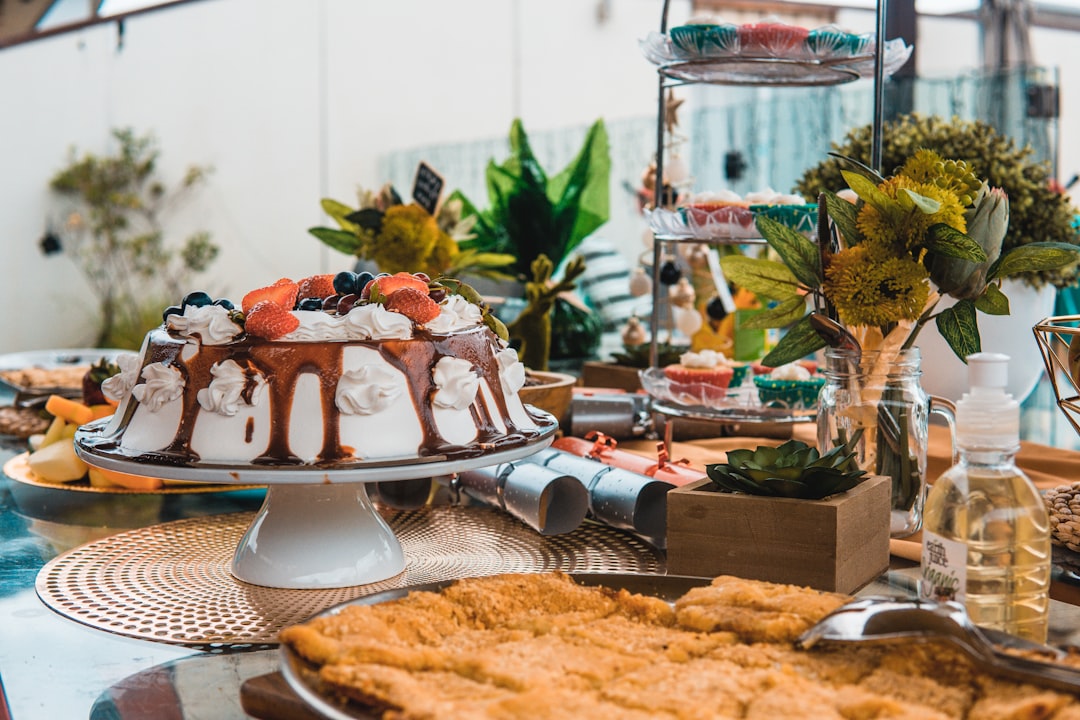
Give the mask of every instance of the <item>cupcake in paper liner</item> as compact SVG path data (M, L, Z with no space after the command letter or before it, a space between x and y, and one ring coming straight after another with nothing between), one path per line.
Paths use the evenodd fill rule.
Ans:
M722 353L707 349L699 352L685 352L680 357L680 363L664 366L664 375L669 383L669 390L676 396L691 397L700 401L721 399L726 397L735 372Z
M859 35L846 32L832 25L828 25L809 31L806 41L806 46L811 56L817 59L825 60L846 58L856 56L865 52L871 37L865 34Z
M669 32L671 43L676 55L686 58L693 58L706 55L709 42L709 33L718 26L711 24L688 24L672 28Z
M751 204L750 209L755 217L766 216L802 233L812 233L816 231L817 217L817 203L804 203L798 204Z
M732 24L712 25L706 34L705 53L711 56L729 56L739 54L740 46L737 26Z
M797 58L806 55L805 42L809 34L806 28L775 22L763 22L741 25L738 30L740 53L747 57Z
M816 406L820 390L825 382L825 377L814 375L802 365L796 362L775 368L768 374L754 376L754 383L757 389L760 402L766 406L793 409L810 409Z

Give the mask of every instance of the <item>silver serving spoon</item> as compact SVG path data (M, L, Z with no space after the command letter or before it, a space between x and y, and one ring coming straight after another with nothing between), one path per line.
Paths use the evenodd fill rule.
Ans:
M843 643L877 644L888 643L947 641L965 653L981 668L991 673L1010 679L1076 694L1080 692L1080 670L1057 664L1030 659L1007 653L1004 649L1031 650L1053 659L1061 659L1065 654L1059 649L1025 640L999 631L979 628L972 623L963 606L955 602L938 602L925 600L875 596L858 599L836 610L804 633L795 643L802 649L809 649L820 644Z

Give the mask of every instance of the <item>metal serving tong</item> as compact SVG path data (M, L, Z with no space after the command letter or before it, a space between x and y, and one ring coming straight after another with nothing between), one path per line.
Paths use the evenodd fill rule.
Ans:
M975 627L962 605L955 602L940 602L916 599L872 596L856 600L836 610L804 633L795 644L805 650L824 643L868 643L872 644L941 641L949 642L967 655L983 670L1002 677L1075 694L1080 693L1080 670L1051 662L1066 656L1062 650L1022 639L1002 632ZM1007 649L1034 651L1048 658L1046 662L1007 653Z

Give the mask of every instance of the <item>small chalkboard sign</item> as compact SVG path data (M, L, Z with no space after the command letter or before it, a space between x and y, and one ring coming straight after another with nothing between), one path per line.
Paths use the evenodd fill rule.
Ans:
M412 190L412 198L419 205L427 210L430 214L434 215L438 207L444 180L432 167L422 161L418 166Z

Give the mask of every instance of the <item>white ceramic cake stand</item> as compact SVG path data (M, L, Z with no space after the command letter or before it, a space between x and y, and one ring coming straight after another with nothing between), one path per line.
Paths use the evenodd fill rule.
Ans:
M543 425L539 435L526 444L469 458L423 460L414 459L365 463L342 469L327 469L309 466L263 467L252 465L176 466L132 461L94 448L93 439L104 426L99 422L87 424L76 433L75 444L77 452L88 464L120 472L193 482L267 485L266 499L237 546L230 572L241 581L266 587L300 589L326 589L368 584L391 578L405 569L405 558L399 541L370 501L365 484L440 476L507 462L528 456L552 444L557 423Z

